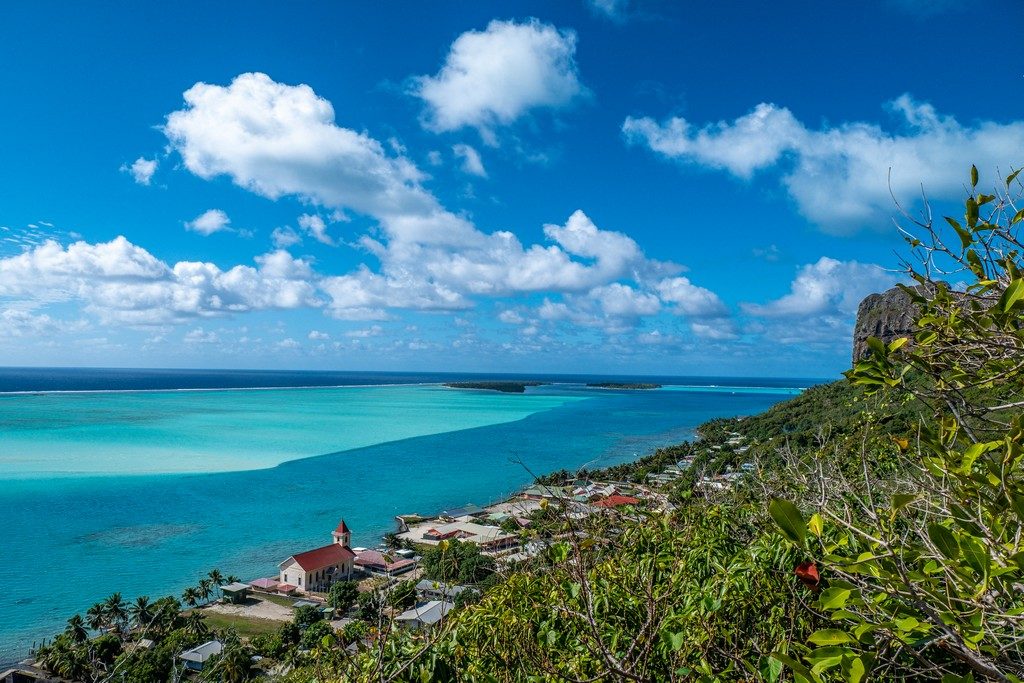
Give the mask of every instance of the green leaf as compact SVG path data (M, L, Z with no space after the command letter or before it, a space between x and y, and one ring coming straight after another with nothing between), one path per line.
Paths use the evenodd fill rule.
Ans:
M910 341L907 337L901 337L892 341L888 346L889 352L893 352L901 348Z
M966 253L966 257L970 268L974 274L980 278L985 277L985 271L980 258L975 250L968 250Z
M852 592L851 589L831 587L822 591L819 600L819 604L822 609L839 609L845 606Z
M853 637L844 631L836 629L822 629L812 634L807 641L819 646L839 645L855 641Z
M977 458L989 449L988 443L975 443L966 449L963 456L961 465L960 472L964 474L969 474Z
M1008 189L1011 184L1016 178L1021 171L1019 170L1015 171L1008 176L1005 181L1007 187Z
M821 536L823 529L823 519L818 513L814 513L808 522L808 528L813 535L817 537Z
M860 683L863 679L866 672L866 667L861 657L855 657L844 663L843 667L846 681L848 683Z
M973 239L971 233L963 228L957 221L950 217L946 216L945 219L958 235L961 241L963 248L967 248L971 243Z
M869 337L866 341L867 346L878 356L884 357L886 354L886 346L881 340L876 337Z
M800 512L791 502L780 499L772 499L769 505L769 513L785 536L791 541L799 545L803 544L806 537L807 526Z
M892 508L895 513L918 498L918 494L895 494L892 498Z
M988 550L984 545L975 539L966 537L960 545L962 550L965 562L976 572L982 576L987 576L991 562Z
M966 200L966 218L968 227L973 228L977 223L979 216L979 206L977 202L973 197Z
M852 653L851 649L837 646L824 646L810 652L805 659L812 664L812 673L817 673L840 665L844 656Z
M1019 222L1024 219L1024 207L1016 213L1010 221L1011 226Z
M1024 297L1024 279L1016 279L1011 282L1004 291L999 302L999 306L1003 312L1009 312L1017 302Z
M972 164L971 171L971 183L972 187L976 187L978 183L979 177L978 171L975 165Z
M790 668L794 673L795 677L799 676L806 680L813 681L819 681L820 679L817 675L812 673L808 668L801 663L785 654L780 652L772 652L769 656L784 665Z
M685 636L685 632L672 633L666 631L662 631L661 636L664 643L670 650L677 651L682 648Z
M932 523L928 526L927 533L932 542L939 550L943 555L949 559L954 560L960 555L960 547L956 538L949 529L941 525Z

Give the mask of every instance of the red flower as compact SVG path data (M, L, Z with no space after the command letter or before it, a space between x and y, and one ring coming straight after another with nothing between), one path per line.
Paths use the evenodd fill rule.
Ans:
M813 590L818 590L820 580L820 576L816 564L812 561L805 561L797 566L794 571L796 575L804 585Z

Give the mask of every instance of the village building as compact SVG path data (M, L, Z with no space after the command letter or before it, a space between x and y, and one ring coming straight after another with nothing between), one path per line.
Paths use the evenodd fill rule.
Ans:
M211 640L196 647L181 653L179 657L184 663L185 668L194 671L202 671L207 661L211 658L220 654L223 650L223 644L217 640Z
M343 519L332 533L332 544L291 556L279 564L280 572L280 582L276 589L280 592L326 592L335 581L350 578L356 554L350 549L351 533Z
M221 586L221 590L224 598L224 602L232 604L240 604L245 602L252 587L248 584L238 582L234 582Z
M424 532L421 540L426 543L434 544L453 539L474 543L486 551L499 551L517 544L517 536L503 531L500 527L492 526L485 526L469 520L471 518L463 518L458 521L435 526Z
M370 573L392 576L406 572L415 568L417 564L415 560L402 557L394 558L379 551L362 549L355 554L354 565Z
M401 626L415 630L428 630L443 619L454 606L452 602L433 600L402 613L395 617L395 622Z
M430 601L453 601L462 593L467 591L476 592L474 588L455 584L448 584L443 582L427 579L423 579L417 583L416 588L417 593L423 600Z

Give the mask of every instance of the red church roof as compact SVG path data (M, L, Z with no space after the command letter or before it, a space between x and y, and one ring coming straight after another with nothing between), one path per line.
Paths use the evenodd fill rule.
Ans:
M626 505L635 505L639 503L639 499L633 497L620 495L613 495L601 500L593 503L594 506L608 508Z
M355 554L348 547L336 543L294 555L281 565L289 564L289 560L296 563L305 571L315 571L327 567L344 563L355 558Z
M334 533L342 534L347 533L351 533L349 529L345 523L343 519L342 519L336 529Z

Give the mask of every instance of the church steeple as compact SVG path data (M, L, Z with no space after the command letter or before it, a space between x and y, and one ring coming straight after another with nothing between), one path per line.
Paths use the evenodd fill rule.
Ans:
M332 532L332 536L334 543L344 546L349 546L351 541L351 532L343 519L339 523L336 529Z

